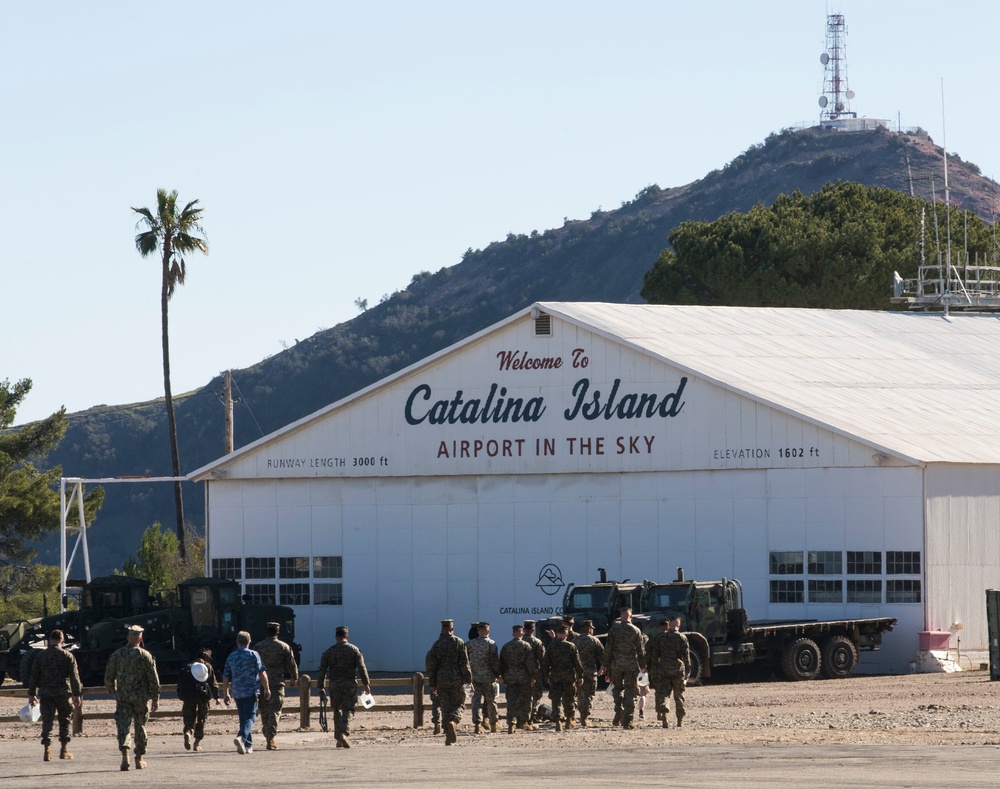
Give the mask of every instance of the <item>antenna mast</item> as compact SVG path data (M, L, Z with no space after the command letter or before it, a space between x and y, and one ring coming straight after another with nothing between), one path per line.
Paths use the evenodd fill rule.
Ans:
M821 109L820 121L831 121L849 117L856 118L857 114L851 111L850 101L855 95L848 85L846 55L846 23L842 14L829 14L827 18L826 35L826 50L820 55L820 61L824 67L823 95L820 96L818 102Z

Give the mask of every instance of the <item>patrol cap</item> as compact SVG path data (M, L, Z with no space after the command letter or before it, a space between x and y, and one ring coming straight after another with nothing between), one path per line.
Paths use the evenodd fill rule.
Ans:
M276 622L267 622L265 627L272 628L280 628L280 623Z
M593 627L593 621L589 619L585 619L587 620L582 620L580 624L581 628L586 629Z
M144 628L141 625L135 624L127 626L126 631L130 633L138 633L140 634L144 632Z
M338 626L335 630L335 635L339 637L342 636L348 636L349 632L348 627L344 626Z
M524 620L524 625L527 629L527 627L531 627L533 628L536 623L536 620L531 619L528 619Z

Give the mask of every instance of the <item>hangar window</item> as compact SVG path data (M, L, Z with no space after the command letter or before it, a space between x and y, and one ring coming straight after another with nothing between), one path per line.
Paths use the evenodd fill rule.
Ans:
M313 589L313 605L343 605L342 583L315 583Z
M850 575L882 575L882 555L880 551L847 551L847 573Z
M920 580L910 579L895 579L886 581L886 603L921 603L921 584Z
M810 551L808 554L808 573L811 575L841 575L843 571L843 559L841 551Z
M281 557L279 560L279 577L287 579L290 578L309 578L309 573L310 563L308 557Z
M856 579L847 581L847 603L882 603L882 580L866 580Z
M276 599L275 584L251 584L249 583L245 585L244 596L244 601L249 604L262 605L276 605Z
M318 556L313 558L313 578L342 578L342 556Z
M843 603L843 582L840 580L809 580L808 585L809 602L814 603Z
M770 580L770 602L775 603L802 603L804 600L804 582L801 580Z
M770 575L799 575L803 573L803 551L770 551L769 568Z
M284 584L279 584L280 590L280 605L294 606L309 605L310 599L310 585L306 583L294 583Z
M217 578L225 578L231 580L242 580L242 561L238 558L223 558L221 559L212 559L212 577Z
M886 551L886 575L918 575L921 571L920 551Z
M248 579L266 579L275 577L275 559L272 557L246 557L245 562L245 577Z

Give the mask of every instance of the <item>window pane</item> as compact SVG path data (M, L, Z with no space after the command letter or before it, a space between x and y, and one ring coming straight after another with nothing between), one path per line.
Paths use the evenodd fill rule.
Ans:
M813 603L843 603L843 589L841 580L809 580L809 601Z
M777 603L802 603L804 595L804 583L800 580L770 580L770 602Z
M811 551L808 555L808 573L811 575L840 575L843 571L842 553L839 551Z
M327 556L325 557L314 557L313 562L313 578L342 578L342 557L338 556Z
M225 558L221 559L212 559L212 577L217 578L224 578L232 580L241 580L242 576L242 561L238 558Z
M900 580L888 580L886 586L886 603L921 603L921 584L920 580Z
M309 562L308 557L281 557L279 561L279 578L309 578Z
M343 605L342 588L342 583L319 583L314 584L313 591L314 596L313 601L313 605Z
M774 551L770 553L769 566L770 575L782 575L803 574L803 551L793 552Z
M247 583L245 586L244 599L248 604L267 605L276 605L275 584L253 584Z
M920 551L886 551L886 573L890 575L903 575L901 574L913 575L920 574L921 570Z
M280 604L285 605L293 606L296 605L309 605L310 599L310 585L307 583L294 583L290 584L280 584Z
M882 556L880 551L847 551L847 573L857 575L881 575L882 571Z
M882 580L847 580L847 603L882 603Z
M275 559L272 557L246 557L245 562L245 577L248 579L262 579L275 577Z

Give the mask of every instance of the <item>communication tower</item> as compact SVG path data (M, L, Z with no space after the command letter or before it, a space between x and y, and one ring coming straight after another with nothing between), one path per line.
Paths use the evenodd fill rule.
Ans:
M820 55L820 61L824 68L823 94L819 98L818 102L821 109L820 121L834 121L846 118L857 118L857 114L851 111L850 102L856 94L848 87L846 55L846 23L842 14L829 14L827 18L826 33L826 50Z

